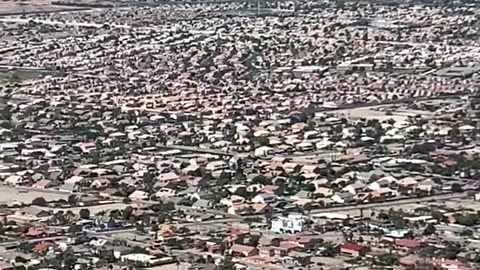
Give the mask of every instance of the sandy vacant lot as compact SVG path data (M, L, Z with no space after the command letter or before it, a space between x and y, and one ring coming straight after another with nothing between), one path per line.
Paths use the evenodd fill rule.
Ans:
M45 12L59 11L69 9L77 9L76 7L60 6L52 5L50 0L0 0L0 15L5 15L19 13Z
M26 203L30 203L34 199L38 197L44 197L47 201L56 200L62 199L67 200L70 193L58 192L54 191L42 190L37 190L17 188L6 186L0 185L0 203L6 203L10 204L14 202ZM27 191L29 192L19 192L23 190Z

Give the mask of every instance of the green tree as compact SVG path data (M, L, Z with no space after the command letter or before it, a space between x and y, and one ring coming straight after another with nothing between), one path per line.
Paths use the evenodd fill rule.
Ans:
M73 194L69 196L67 201L69 202L67 203L74 204L78 201L78 199L77 195Z
M398 255L394 254L386 254L379 257L379 264L385 266L392 266L398 263L399 257L398 259Z
M80 210L79 213L80 218L85 219L89 219L90 217L90 211L88 209L84 208Z
M139 246L133 246L132 249L132 253L148 254L150 253L146 250L146 249Z
M133 211L133 208L130 206L128 206L123 210L122 215L123 220L128 221L132 215Z
M464 236L469 237L473 236L473 232L474 233L472 230L468 229L463 229L459 234L460 236Z
M225 270L234 270L235 268L235 263L233 261L231 256L230 255L226 255L228 256L225 256L221 266L220 269Z
M462 186L458 183L453 183L455 184L452 184L451 188L452 192L454 192L458 193L463 192Z
M479 223L479 218L477 214L472 213L468 213L466 214L462 214L455 216L457 223L461 225L468 226L473 226Z
M313 207L311 203L307 203L303 205L303 210L307 212L309 215Z
M153 172L148 171L143 174L143 184L146 192L152 193L154 189L155 181L156 180Z
M41 206L45 206L47 203L47 201L42 197L38 197L34 199L33 199L31 204Z
M316 189L315 185L313 183L309 183L306 185L305 186L304 190L308 191L309 192L314 192Z
M246 189L246 187L238 187L234 193L234 194L242 197L247 198L249 194L248 193Z
M269 144L269 139L267 137L261 136L259 137L254 137L252 140L252 141L254 145L254 147L268 146Z
M143 222L137 222L135 228L136 226L136 231L143 233L145 232L145 228Z
M332 243L326 242L322 244L321 253L323 256L330 257L334 257L338 252L338 250Z
M22 82L22 80L20 76L16 73L14 73L10 75L9 80L8 78L9 83L14 84L18 84Z
M425 229L423 234L426 235L431 235L435 233L436 231L435 226L432 224L428 224L426 228Z

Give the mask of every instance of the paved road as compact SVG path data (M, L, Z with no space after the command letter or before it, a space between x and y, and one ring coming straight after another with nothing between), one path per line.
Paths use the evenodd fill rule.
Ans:
M337 206L311 210L309 214L314 214L334 212L339 212L356 210L365 209L372 209L376 208L393 206L426 202L433 201L447 200L463 198L468 197L467 193L452 193L448 194L442 194L423 197L415 198L400 198L395 200L380 202L351 205ZM253 214L251 215L243 215L242 218L260 216L265 216L262 214ZM274 216L282 216L285 212L281 213L275 213Z
M370 209L375 208L392 206L410 204L415 203L419 203L433 201L447 200L463 198L469 196L465 193L457 193L455 194L443 194L424 197L416 198L407 198L403 199L384 202L373 203L363 204L348 206L335 207L323 209L316 209L311 211L312 214L317 213L322 213L336 211L334 212L345 211L363 209Z
M23 242L32 243L36 243L46 241L51 241L66 240L67 238L67 236L53 236L51 237L47 237L31 239L17 240L8 241L2 242L1 241L0 246L4 246L17 245L21 244Z
M244 264L249 268L247 269L264 269L281 270L285 269L285 267L276 265L255 263L251 262L244 258L233 258L232 260L239 263ZM224 256L223 256L219 254L213 254L192 249L187 249L189 250L171 250L172 254L179 256L180 255L186 255L191 254L201 256L205 256L205 257L209 255L214 259L219 258L224 259Z
M11 18L0 18L0 22L9 22L26 24L30 22L33 22L41 24L50 25L62 25L80 27L94 27L99 28L104 26L105 25L116 28L130 28L132 27L127 25L111 24L105 24L91 23L72 21L57 21L51 20L33 19Z
M218 219L202 221L195 222L189 223L179 223L178 226L185 227L192 227L206 225L214 225L223 226L230 222L237 222L241 220L241 217L236 217L238 218L232 218Z
M0 246L4 246L17 245L21 244L23 242L32 243L36 243L46 241L57 241L66 240L70 236L62 235L60 236L55 236L38 238L15 240L0 242ZM134 228L132 229L127 229L111 231L94 232L94 231L87 232L88 235L92 237L99 236L103 236L107 237L111 235L129 232L133 232L137 230Z
M199 147L180 145L161 145L160 148L169 149L173 149L185 151L189 152L202 153L217 155L222 156L230 156L228 157L234 156L239 154L236 152L226 152L216 149L208 149Z

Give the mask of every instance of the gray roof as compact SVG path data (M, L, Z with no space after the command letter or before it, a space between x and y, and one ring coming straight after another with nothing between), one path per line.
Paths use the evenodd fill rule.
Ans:
M188 188L182 191L178 192L177 196L178 194L179 196L191 194L197 192L198 187L189 186Z
M201 208L209 208L209 201L204 199L199 199L201 200L197 200L192 206L192 207Z
M337 192L336 195L337 195L343 199L346 200L352 199L355 196L352 193L348 192Z
M303 190L298 192L293 196L297 197L302 198L309 198L310 192L308 191Z
M36 216L41 213L43 212L47 212L44 210L36 207L30 206L28 206L21 209L19 210L22 212L26 214L33 215L31 216Z
M450 67L438 70L435 74L439 76L454 77L466 77L471 75L476 72L480 71L480 65L476 65L478 66L466 67Z

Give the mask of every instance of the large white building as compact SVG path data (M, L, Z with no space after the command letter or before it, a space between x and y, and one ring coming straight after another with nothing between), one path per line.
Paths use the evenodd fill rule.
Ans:
M128 262L133 263L138 266L148 267L153 266L166 264L174 262L174 259L171 257L162 257L160 258L152 255L137 253L132 253L134 254L129 254L121 256L121 261L124 262Z
M279 217L272 221L272 224L271 229L273 232L280 233L295 233L302 232L303 230L304 220L302 216L303 215L295 214L289 214L289 216L287 217Z

